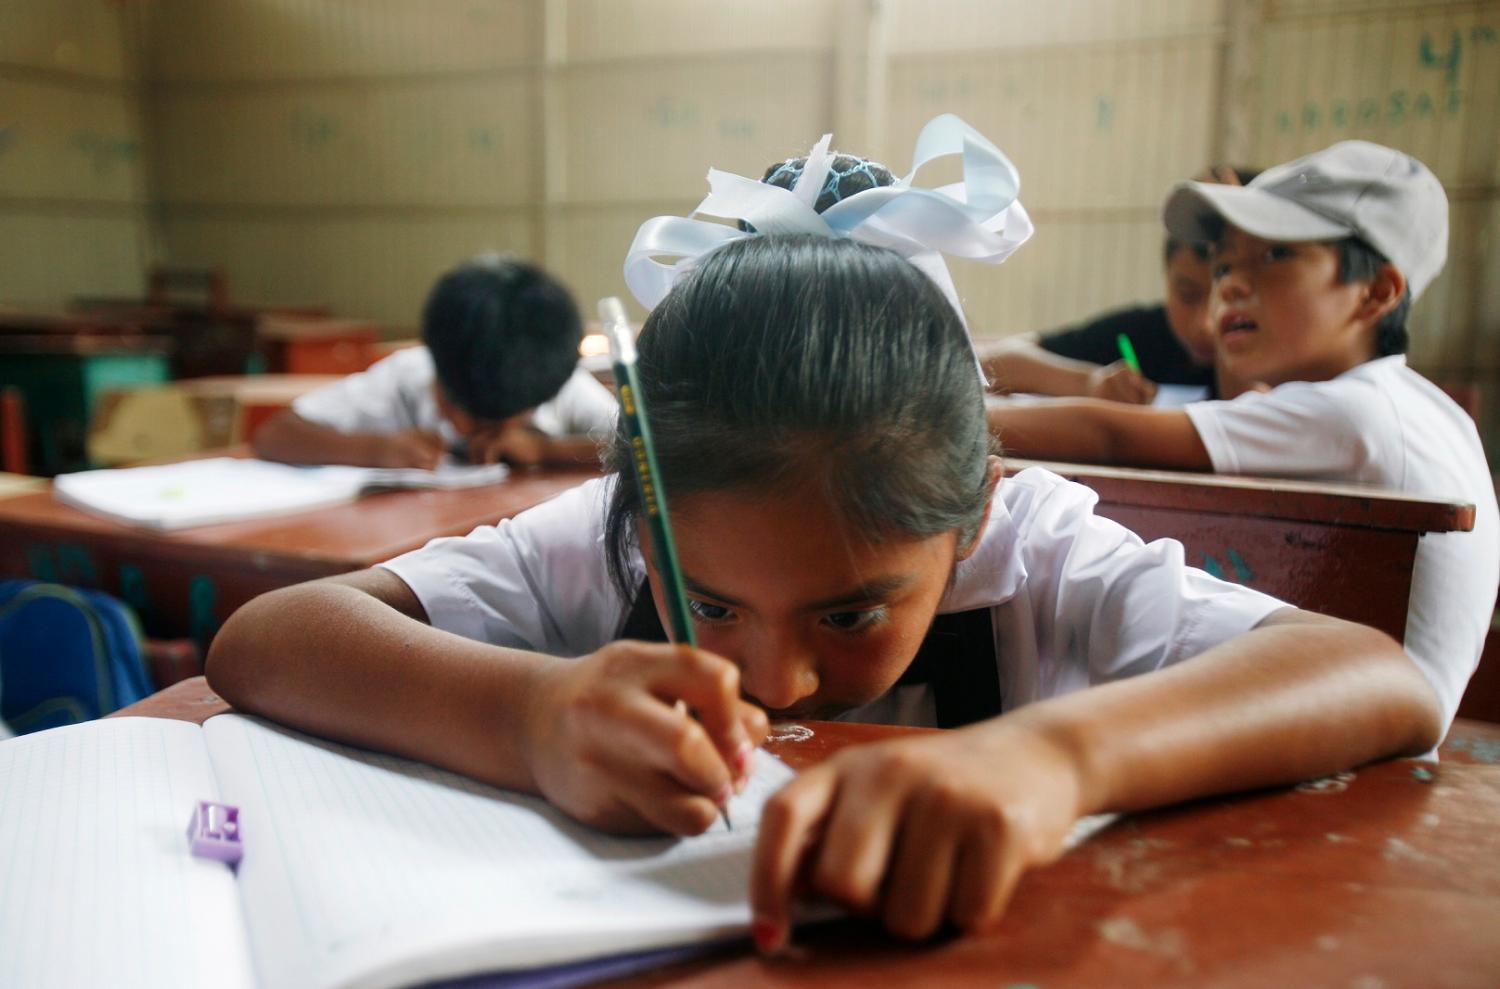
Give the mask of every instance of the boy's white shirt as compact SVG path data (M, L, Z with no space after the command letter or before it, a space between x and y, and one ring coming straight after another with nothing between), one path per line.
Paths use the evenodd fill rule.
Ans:
M433 390L436 373L431 354L425 346L415 346L395 352L365 370L297 398L291 406L301 418L347 433L394 433L415 428L436 433L449 445L461 438L439 409ZM581 367L577 368L555 396L535 409L531 423L550 436L583 435L603 436L613 429L618 406L613 394Z
M1095 492L1036 467L1002 481L978 550L960 566L938 609L945 613L988 607L992 612L1004 709L1174 664L1251 628L1285 604L1264 594L1217 579L1186 564L1181 543L1166 538L1147 545L1123 526L1094 515ZM603 518L612 477L587 483L499 525L481 527L464 537L443 538L382 564L412 588L434 626L472 639L563 656L584 655L617 638L629 606L608 580L604 561ZM928 687L907 685L845 716L854 721L935 725L933 698ZM639 580L644 574L638 557L633 562Z
M1372 360L1326 382L1289 382L1264 393L1247 393L1234 400L1196 403L1185 407L1218 472L1370 483L1409 493L1472 502L1477 509L1473 531L1424 534L1417 545L1404 647L1433 686L1441 702L1445 727L1452 719L1469 678L1477 664L1493 611L1500 574L1500 520L1493 483L1477 431L1469 416L1433 384L1407 367L1402 354Z

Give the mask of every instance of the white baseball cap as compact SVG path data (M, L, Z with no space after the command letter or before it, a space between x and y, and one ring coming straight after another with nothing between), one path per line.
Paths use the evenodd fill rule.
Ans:
M1215 216L1254 236L1283 242L1332 241L1356 236L1389 260L1404 276L1415 299L1440 272L1447 256L1448 202L1441 183L1423 163L1405 153L1375 143L1351 140L1265 170L1244 187L1192 181L1176 184L1164 203L1163 220L1171 236L1192 243L1210 241L1217 235Z

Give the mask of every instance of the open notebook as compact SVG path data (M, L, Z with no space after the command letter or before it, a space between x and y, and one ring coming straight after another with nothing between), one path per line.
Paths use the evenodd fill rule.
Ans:
M429 766L316 739L254 718L221 714L205 724L123 717L55 729L0 742L0 986L10 989L72 985L222 989L410 986L486 973L482 986L572 986L681 956L683 947L743 937L749 928L748 870L762 805L793 773L768 753L759 753L751 785L730 803L731 832L719 820L702 836L684 840L612 837L575 823L537 798L498 790ZM185 831L200 798L237 804L245 854L236 873L218 862L190 857ZM1101 816L1080 821L1071 843L1077 843L1109 820Z
M164 530L284 514L347 502L368 491L391 488L465 488L495 483L506 477L507 469L503 464L481 465L445 463L436 470L371 468L340 466L302 467L251 459L212 458L155 466L97 470L57 476L54 483L54 497L77 508L119 522Z
M476 973L508 971L739 936L748 930L747 873L761 805L792 773L784 764L761 752L750 787L730 803L731 832L718 821L708 833L689 840L618 838L578 825L537 798L501 791L422 764L314 739L254 718L222 714L203 725L141 717L110 719L18 737L0 747L0 986L281 987L407 986ZM189 855L185 830L200 798L237 804L245 854L237 869Z

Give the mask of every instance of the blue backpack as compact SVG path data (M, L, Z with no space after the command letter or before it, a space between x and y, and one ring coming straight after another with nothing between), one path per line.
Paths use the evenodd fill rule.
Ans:
M19 734L94 719L148 696L153 689L142 660L142 636L134 614L123 603L105 593L30 580L0 581L0 718Z

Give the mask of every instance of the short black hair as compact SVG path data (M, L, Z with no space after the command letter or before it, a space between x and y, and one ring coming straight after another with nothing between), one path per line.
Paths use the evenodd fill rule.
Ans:
M953 530L963 546L976 535L989 498L986 457L993 445L986 424L983 391L966 330L954 308L931 280L894 251L849 240L802 235L771 235L740 239L710 253L649 315L640 335L638 368L661 472L671 479L671 497L706 491L770 490L814 479L842 514L873 542L894 536L926 537ZM606 464L625 480L614 485L605 524L606 559L613 583L628 600L636 591L629 567L640 506L636 485L629 481L632 447L621 423L606 454Z
M1340 281L1346 284L1373 280L1382 266L1389 263L1386 257L1358 237L1350 237L1334 243L1338 252ZM1396 306L1376 324L1375 347L1377 356L1382 357L1406 353L1409 346L1409 335L1407 321L1412 301L1409 286Z
M472 260L441 276L429 295L422 314L422 338L433 357L437 379L447 398L466 413L482 420L501 421L552 399L576 369L582 332L581 317L570 293L556 278L529 262L509 257L487 256Z

